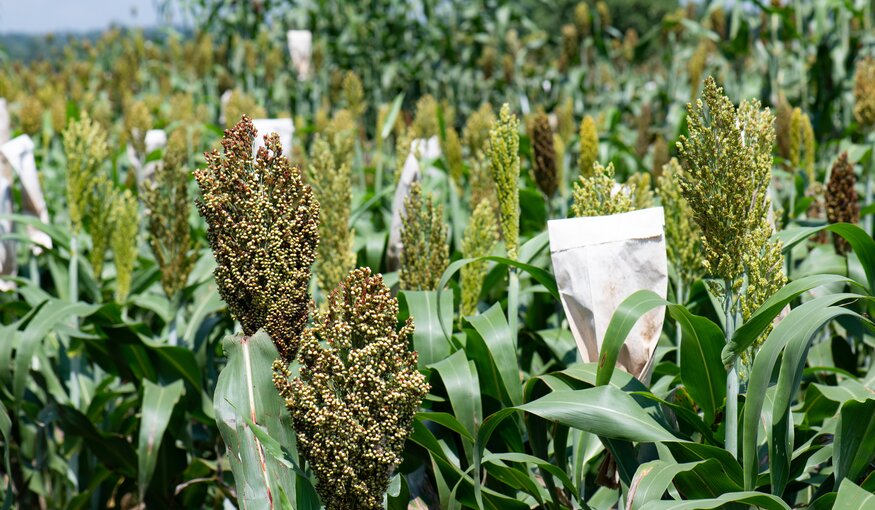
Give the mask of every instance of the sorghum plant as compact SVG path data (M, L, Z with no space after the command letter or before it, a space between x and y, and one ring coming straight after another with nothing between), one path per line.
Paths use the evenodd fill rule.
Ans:
M814 177L815 153L815 147L814 134L809 117L799 108L794 108L790 118L789 149L789 157L791 165L793 171L800 170L804 170L809 181L813 183Z
M421 184L414 182L404 203L404 212L401 234L402 244L400 277L400 287L405 290L435 290L439 281L449 262L448 229L443 217L443 206L434 204L433 197L429 195L423 201Z
M826 191L826 202L827 218L830 223L848 222L853 224L858 222L860 218L860 209L857 199L857 194L855 189L856 181L853 165L849 162L847 152L843 152L833 165ZM850 251L850 245L843 237L835 235L833 239L835 249L838 254L845 255Z
M144 161L146 154L145 140L147 131L153 127L153 117L146 103L142 101L129 100L125 106L124 117L124 124L125 134L138 157Z
M593 175L593 166L598 156L598 134L596 128L595 122L591 116L588 115L582 120L579 131L580 148L578 162L578 166L581 176L589 176Z
M517 258L520 210L518 184L520 172L518 118L510 112L509 104L504 104L501 109L499 119L494 123L490 133L490 170L496 188L499 206L501 230L506 248L508 258L513 259Z
M166 296L172 300L185 285L196 259L189 222L189 213L188 173L184 168L187 150L186 133L184 129L176 129L170 135L162 162L156 169L153 179L145 184L141 194L148 216L148 229L150 236L150 245L160 271L160 281Z
M276 134L265 136L265 144L254 157L252 149L256 131L250 119L244 115L239 123L227 131L222 141L223 153L216 150L207 153L207 167L195 171L194 176L204 195L197 202L197 209L208 225L207 238L218 263L214 273L220 295L227 304L233 317L240 321L244 334L251 335L262 327L270 335L283 360L292 360L296 354L300 335L307 321L309 300L307 288L318 243L319 206L309 186L304 185L300 171L290 166Z
M669 148L664 136L658 135L655 139L653 144L651 168L651 173L654 179L658 181L662 174L664 166L669 163Z
M254 97L239 89L235 89L231 93L227 102L224 107L225 126L230 129L241 116L246 115L252 118L261 118L266 117L267 113L263 106L259 105Z
M490 255L498 242L498 231L495 219L494 210L488 200L484 199L477 204L466 228L462 242L462 254L464 258L477 258ZM486 276L487 268L487 261L476 261L463 266L461 270L461 302L460 315L465 316L472 315L477 312L477 305L483 282Z
M631 175L627 180L624 186L624 192L628 193L632 201L633 209L638 210L652 207L654 199L654 195L651 189L651 175L648 173L639 172Z
M321 218L319 230L320 242L318 249L318 260L315 270L320 289L326 292L334 288L355 265L356 257L352 250L354 235L349 226L350 206L352 199L352 188L350 167L347 163L337 164L327 141L318 134L312 144L310 158L306 173L308 182L313 187L313 192L321 207Z
M362 83L358 75L353 71L347 71L343 78L342 89L343 96L346 107L355 117L359 117L364 114L366 107Z
M535 180L539 188L549 200L556 192L560 178L557 171L557 160L553 133L547 115L543 112L538 112L532 120L532 131L530 135L532 144L534 161L533 167Z
M429 387L423 375L417 371L417 353L407 350L414 327L410 317L400 330L396 330L398 303L384 284L381 275L372 275L369 269L361 268L351 272L329 297L326 312L316 314L315 325L305 330L301 336L299 359L301 365L298 377L293 377L287 363L278 360L274 365L274 382L290 411L297 435L297 448L317 476L317 490L327 510L381 509L392 471L401 461L401 454L415 414Z
M681 194L689 203L695 221L701 229L705 272L713 278L708 286L723 302L727 343L733 337L739 313L747 317L785 282L780 241L770 239L774 230L768 218L771 206L768 191L771 176L772 152L775 137L772 114L767 110L760 110L759 101L743 101L737 110L711 76L705 80L702 98L687 107L689 136L682 136L678 144L684 169L680 181ZM738 361L731 368L727 378L726 447L734 456L737 452L737 427Z
M429 94L422 97L416 102L416 110L414 120L411 127L414 133L416 138L427 138L437 135L439 130L437 111L439 107L438 103L434 97Z

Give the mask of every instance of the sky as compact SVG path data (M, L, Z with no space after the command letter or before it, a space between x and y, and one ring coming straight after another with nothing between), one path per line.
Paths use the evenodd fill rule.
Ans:
M39 34L50 32L54 33L71 31L78 32L105 29L113 23L131 27L153 27L159 25L158 0L0 0L0 33L16 33Z

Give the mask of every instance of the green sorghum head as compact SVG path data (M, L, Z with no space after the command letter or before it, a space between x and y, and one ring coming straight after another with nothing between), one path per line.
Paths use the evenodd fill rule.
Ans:
M462 240L462 257L467 258L477 258L490 255L498 241L498 227L495 220L494 209L488 200L484 199L478 203L472 214ZM487 261L476 261L463 266L461 270L461 301L460 314L465 317L476 313L482 285L487 273Z
M435 290L449 263L448 229L443 217L443 206L434 204L433 196L429 195L423 199L420 183L414 182L410 188L408 196L405 200L401 234L402 244L400 278L400 287L404 290Z
M490 133L490 171L495 184L499 207L500 223L508 258L516 260L519 241L519 219L520 215L519 192L520 163L519 156L519 122L516 116L511 113L509 105L505 103L501 108L499 119L494 123Z

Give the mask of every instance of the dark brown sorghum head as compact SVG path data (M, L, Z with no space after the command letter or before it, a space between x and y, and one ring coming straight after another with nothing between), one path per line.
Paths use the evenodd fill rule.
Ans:
M275 133L265 137L265 145L253 156L253 147L256 131L250 119L244 115L237 125L226 131L222 141L223 153L214 150L206 154L207 167L193 172L203 195L197 202L198 211L208 224L207 239L214 253L217 265L214 273L220 294L248 336L262 328L270 335L284 360L292 360L296 354L300 335L306 325L309 309L308 286L318 240L319 206L309 186L304 185L300 171L290 166Z
M554 195L558 187L557 165L553 134L547 115L539 111L531 122L532 130L531 137L534 159L534 176L537 184L541 191L549 198Z
M829 223L837 223L842 222L855 223L859 221L860 211L855 188L856 181L853 166L848 159L847 152L841 154L834 164L831 173L826 192L827 216ZM847 254L850 250L850 246L844 238L834 235L834 245L838 254Z

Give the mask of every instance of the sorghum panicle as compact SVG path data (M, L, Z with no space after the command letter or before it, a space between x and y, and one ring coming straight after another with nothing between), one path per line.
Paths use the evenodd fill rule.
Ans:
M853 224L858 222L860 218L860 210L857 193L855 189L856 181L853 165L849 162L847 152L843 152L833 165L826 192L826 200L827 218L830 223L848 222ZM847 254L850 250L850 246L844 238L833 234L833 240L836 252L842 255Z
M505 103L501 108L499 119L494 123L490 133L490 172L495 183L500 213L501 227L508 258L516 260L518 247L520 207L519 200L519 179L520 171L519 148L519 122L516 116L511 113L509 105Z
M405 290L435 290L443 273L449 264L448 229L443 217L443 206L434 204L431 194L423 200L420 182L414 182L404 203L404 212L401 234L402 245L400 277L400 287Z
M593 167L592 173L589 177L581 176L575 184L573 192L573 198L572 211L575 216L599 216L617 214L636 210L632 197L614 181L614 168L612 163L605 167L596 162Z
M854 113L855 118L859 124L865 127L871 127L875 122L875 58L870 56L864 58L857 63L856 69L854 91L855 100Z
M100 175L100 169L108 154L107 135L100 125L91 120L87 114L83 114L80 120L71 122L63 134L63 142L66 159L67 186L66 184L67 203L74 234L81 231L88 204Z
M356 257L352 250L354 234L349 225L352 196L351 169L347 163L337 164L327 141L319 135L315 136L311 149L311 154L306 173L308 183L312 186L314 194L320 205L320 243L318 249L318 259L315 270L320 289L327 293L336 286L355 265Z
M495 220L494 210L488 200L484 199L477 204L466 228L462 242L462 258L477 258L490 255L498 241L498 230ZM487 273L487 261L476 261L463 266L461 270L461 301L460 314L465 317L476 313L482 285Z
M139 210L137 198L128 189L116 194L112 209L112 227L110 240L114 257L116 273L116 283L115 298L117 303L124 303L129 295L133 269L137 257L139 222Z
M196 260L189 222L190 202L188 188L189 174L183 166L187 156L186 130L178 128L170 134L162 162L156 169L153 179L145 183L141 195L147 211L151 248L159 268L161 284L166 296L172 299L185 285Z
M310 187L303 184L300 170L289 165L276 134L265 136L265 144L254 157L252 148L257 133L250 119L245 115L237 125L226 131L222 141L223 153L214 150L206 154L207 167L193 172L203 194L196 206L208 224L207 239L214 253L217 265L214 273L220 295L228 305L234 318L240 321L244 334L251 335L262 327L270 335L283 360L292 360L297 352L299 337L307 322L309 301L307 290L318 242L319 206Z
M586 115L581 123L579 131L579 140L580 148L578 164L580 175L585 177L593 175L593 166L597 159L598 155L598 135L594 119L590 115Z
M318 492L327 510L380 509L392 472L400 462L405 441L410 433L412 420L429 388L424 376L417 369L417 354L408 350L414 327L411 317L401 329L397 330L398 303L384 284L381 275L372 275L369 269L361 268L351 272L329 297L326 312L316 314L315 325L303 331L298 359L301 365L298 377L293 377L287 363L278 360L274 365L274 381L292 416L299 451L316 475Z
M701 234L698 226L694 223L692 210L689 204L683 197L680 190L680 181L683 171L676 158L672 158L665 166L661 175L658 179L658 192L665 215L665 233L667 256L673 267L685 286L691 285L694 281L702 276L703 268L702 263Z
M530 134L534 159L533 167L535 180L539 188L548 199L554 195L558 187L557 161L553 133L547 115L539 111L532 120L532 130Z

